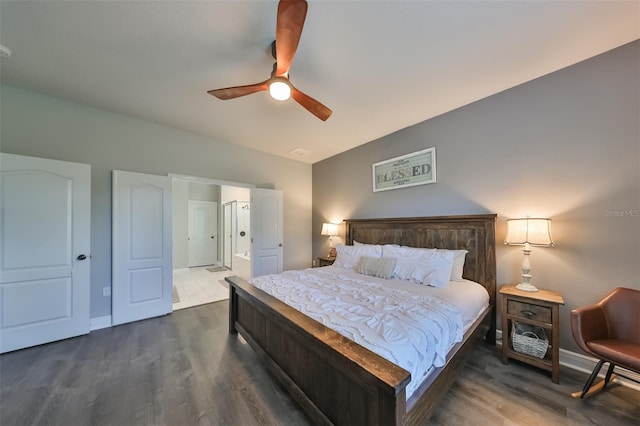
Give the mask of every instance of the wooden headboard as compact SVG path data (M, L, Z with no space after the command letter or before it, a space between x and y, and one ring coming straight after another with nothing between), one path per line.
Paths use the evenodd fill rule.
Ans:
M481 284L487 289L493 307L492 320L492 328L495 328L496 278L495 234L496 214L444 216L433 217L353 219L345 220L346 226L346 243L351 245L355 241L368 244L396 244L413 247L452 249L468 249L463 272L463 277Z

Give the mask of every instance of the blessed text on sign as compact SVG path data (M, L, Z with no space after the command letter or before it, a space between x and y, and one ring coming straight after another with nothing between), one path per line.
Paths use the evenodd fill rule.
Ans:
M376 163L372 165L373 173L373 191L375 192L432 183L436 182L435 153L435 148L430 148L424 150Z

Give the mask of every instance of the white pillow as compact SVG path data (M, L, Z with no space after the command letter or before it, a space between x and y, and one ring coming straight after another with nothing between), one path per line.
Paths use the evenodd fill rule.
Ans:
M454 255L452 270L450 280L453 281L463 281L463 271L466 255L469 252L466 250L458 250L436 249L439 251L453 251Z
M336 247L337 257L333 264L333 266L346 269L354 269L363 256L375 258L382 258L382 247L379 245L367 245L347 246L339 243Z
M436 249L427 249L393 245L384 245L382 248L382 258L396 258L396 263L392 277L407 280L413 280L420 283L424 278L424 274L422 271L422 261L427 258L427 254L431 252L435 253Z
M446 287L451 277L453 265L454 252L450 250L441 250L389 245L383 245L383 258L396 258L396 265L394 269L393 277L405 280L411 280L417 283L440 288Z
M374 258L363 256L360 260L356 268L357 273L385 279L391 278L396 261L396 258Z
M450 280L452 273L454 257L455 255L453 251L447 250L437 250L427 259L425 259L424 270L424 276L422 284L438 288L445 288Z

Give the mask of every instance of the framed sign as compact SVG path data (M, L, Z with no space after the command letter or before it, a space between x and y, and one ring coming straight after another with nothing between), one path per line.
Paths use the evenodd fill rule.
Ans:
M373 191L376 192L432 183L436 183L436 170L435 147L430 148L376 163L372 165L373 181Z

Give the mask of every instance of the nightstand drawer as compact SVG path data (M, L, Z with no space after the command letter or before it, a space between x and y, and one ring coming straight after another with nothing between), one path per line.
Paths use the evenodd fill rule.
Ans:
M552 309L549 307L525 303L513 300L508 300L507 313L511 315L517 316L522 318L534 320L549 323L552 321Z
M318 260L318 266L321 267L326 266L330 266L334 263L335 259L336 258L326 257L319 257Z

